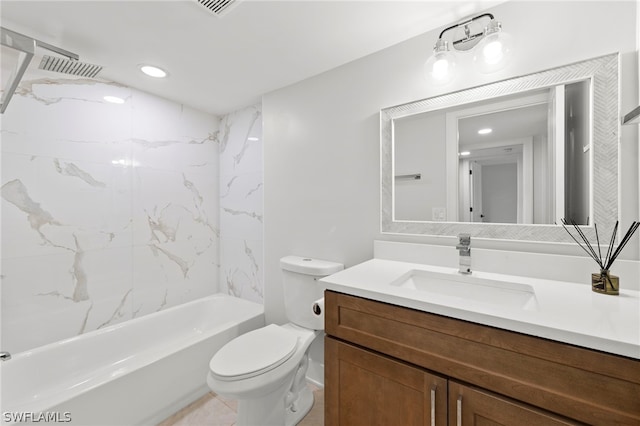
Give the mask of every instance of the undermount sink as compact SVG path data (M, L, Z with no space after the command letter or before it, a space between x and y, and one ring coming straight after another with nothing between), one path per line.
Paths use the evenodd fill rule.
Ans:
M455 272L439 272L415 269L408 272L389 285L429 293L435 296L444 296L448 298L462 299L469 302L495 305L504 308L513 308L527 310L537 310L537 302L533 287L527 284L492 279L470 275L465 275Z

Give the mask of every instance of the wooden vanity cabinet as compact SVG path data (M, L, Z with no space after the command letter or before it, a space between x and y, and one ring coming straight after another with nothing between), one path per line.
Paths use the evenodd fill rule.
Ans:
M601 425L640 425L640 361L459 320L334 292L328 290L325 295L326 337L325 344L325 424L346 426L371 425L491 426L566 425L584 424Z

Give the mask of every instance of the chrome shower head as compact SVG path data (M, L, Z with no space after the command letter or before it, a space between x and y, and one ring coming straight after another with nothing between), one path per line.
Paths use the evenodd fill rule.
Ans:
M40 63L39 68L44 70L62 73L83 77L94 78L102 70L102 66L86 63L73 58L65 58L54 56L44 55Z

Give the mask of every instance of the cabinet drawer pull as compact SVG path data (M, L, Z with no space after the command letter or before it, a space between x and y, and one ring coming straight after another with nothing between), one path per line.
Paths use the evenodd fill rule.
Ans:
M433 385L431 389L430 395L431 401L431 426L436 426L436 395L437 385Z
M459 395L458 399L457 400L457 426L462 426L462 395Z

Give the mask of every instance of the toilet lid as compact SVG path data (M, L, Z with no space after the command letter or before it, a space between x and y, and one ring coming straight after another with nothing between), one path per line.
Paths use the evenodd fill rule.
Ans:
M274 324L244 334L234 339L222 347L213 357L210 362L210 369L213 374L221 379L241 379L255 376L275 368L283 363L292 356L297 346L298 340L294 334Z

